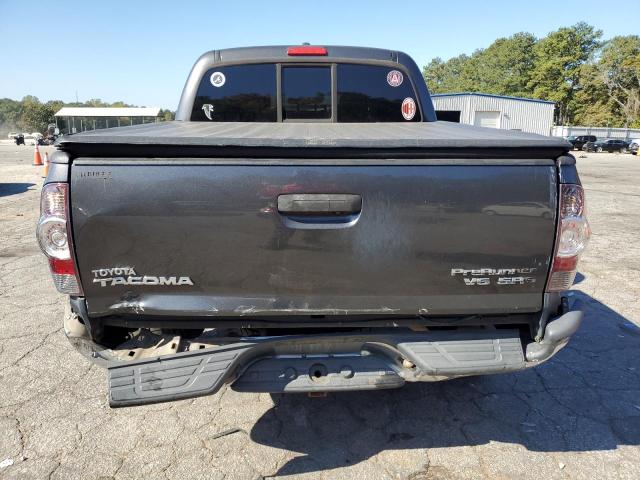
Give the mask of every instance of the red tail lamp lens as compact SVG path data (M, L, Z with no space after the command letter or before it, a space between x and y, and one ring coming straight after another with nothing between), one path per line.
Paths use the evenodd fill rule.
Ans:
M562 184L560 190L558 229L553 262L547 285L547 291L560 291L568 289L572 286L577 272L577 266L580 255L587 245L590 235L590 228L586 216L584 190L580 185L570 184Z
M42 250L48 259L51 273L54 284L60 293L76 296L82 293L73 256L73 249L69 215L69 208L68 183L50 183L43 187L41 197L41 213L36 232L37 239Z

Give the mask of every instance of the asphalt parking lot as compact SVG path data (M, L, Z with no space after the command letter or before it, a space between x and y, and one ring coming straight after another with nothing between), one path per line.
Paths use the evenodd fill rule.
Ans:
M344 479L411 479L516 478L520 479L605 478L636 479L640 477L640 188L640 158L629 155L589 154L577 162L586 191L593 235L572 295L585 304L585 324L567 347L548 363L526 372L429 384L413 384L399 390L332 395L320 399L295 394L273 399L269 394L241 394L227 388L214 396L159 405L113 410L106 403L106 372L92 366L69 346L61 327L65 297L56 293L34 236L41 182L41 167L31 167L33 148L0 145L0 478L110 478L253 479L271 477Z

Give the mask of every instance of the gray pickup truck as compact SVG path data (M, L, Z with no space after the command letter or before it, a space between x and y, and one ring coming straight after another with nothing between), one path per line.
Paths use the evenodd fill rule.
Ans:
M245 392L318 392L396 388L408 382L444 380L463 376L516 371L540 364L565 345L581 323L583 313L562 294L574 281L578 259L589 237L582 190L569 144L561 139L437 121L427 87L416 64L402 52L354 47L282 46L210 51L198 59L184 87L175 121L108 129L67 136L59 140L43 190L37 238L48 259L55 286L71 300L63 325L70 342L85 356L108 369L110 406L125 406L182 399L215 393L225 384Z

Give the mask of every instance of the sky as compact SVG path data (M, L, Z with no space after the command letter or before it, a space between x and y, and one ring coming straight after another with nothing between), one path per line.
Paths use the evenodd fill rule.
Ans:
M3 59L0 65L0 97L19 99L26 95L35 95L41 100L84 101L95 97L110 102L121 100L130 104L175 109L190 68L198 57L207 50L254 45L292 45L308 42L319 45L350 45L386 48L407 52L421 68L436 56L445 59L489 46L495 39L526 30L540 37L561 27L584 21L603 31L605 38L640 33L640 25L637 20L638 0L608 0L605 5L601 1L577 0L493 1L489 0L405 1L352 0L298 1L265 0L261 1L163 1L110 0L105 2L79 1L0 0L0 37L3 47Z

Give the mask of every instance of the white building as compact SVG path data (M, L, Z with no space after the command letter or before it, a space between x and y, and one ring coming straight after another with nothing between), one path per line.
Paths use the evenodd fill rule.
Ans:
M157 122L160 108L154 107L62 107L55 115L56 126L62 134L68 134L77 133L89 130L132 125L136 124Z
M451 93L449 94L433 94L432 98L438 119L485 127L514 130L550 136L553 124L554 102L522 98L479 93Z

